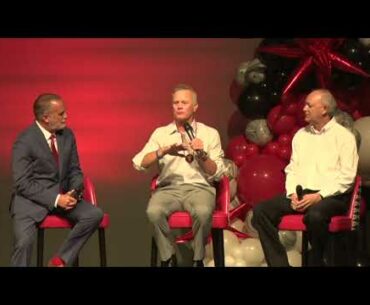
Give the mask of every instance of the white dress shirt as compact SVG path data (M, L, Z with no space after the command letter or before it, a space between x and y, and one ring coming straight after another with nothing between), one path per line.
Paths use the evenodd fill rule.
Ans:
M47 130L37 121L36 122L37 126L39 127L45 138L47 142L50 149L51 149L51 136L52 134ZM57 207L57 203L60 196L60 194L58 194L55 200L54 205L55 209ZM57 142L56 140L55 143L54 142L57 151L58 151L58 147Z
M285 169L286 177L286 191L288 195L296 192L296 186L300 185L305 189L318 190L321 196L325 197L340 194L349 190L353 185L357 171L358 159L359 159L354 135L344 127L336 122L334 117L319 132L310 125L300 129L293 138L292 145L292 153L290 162Z
M224 172L224 166L223 161L224 153L222 149L219 133L215 129L193 120L192 125L196 138L202 139L204 146L204 151L208 153L209 158L216 163L217 169L214 175L209 175L202 170L196 158L189 164L184 157L174 156L167 154L162 158L158 162L160 172L157 184L161 186L166 185L197 184L209 186L211 181L218 181ZM157 150L161 147L182 143L185 139L189 140L187 134L181 134L177 129L177 125L173 122L168 125L157 128L152 134L142 150L132 159L134 167L138 170L146 170L141 165L146 154Z

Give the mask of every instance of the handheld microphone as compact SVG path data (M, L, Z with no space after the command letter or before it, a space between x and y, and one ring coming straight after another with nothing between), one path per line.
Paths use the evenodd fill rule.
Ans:
M190 140L193 140L195 137L192 126L187 122L185 122L184 125L185 130Z
M302 200L303 196L303 189L301 185L297 185L296 188L296 193L299 201Z
M184 123L184 128L190 140L196 139L195 138L195 137L193 129L191 125L187 122ZM203 150L195 150L195 152L199 158L200 157L202 160L206 160L208 157L207 153Z

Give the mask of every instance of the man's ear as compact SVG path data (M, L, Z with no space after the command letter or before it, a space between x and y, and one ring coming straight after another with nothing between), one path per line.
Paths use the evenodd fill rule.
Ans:
M194 105L194 112L196 112L198 108L198 104Z

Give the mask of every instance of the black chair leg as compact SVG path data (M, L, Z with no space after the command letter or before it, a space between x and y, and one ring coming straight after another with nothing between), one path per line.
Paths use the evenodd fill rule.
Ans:
M213 230L212 228L213 251L214 257L215 267L225 267L224 250L223 231L223 229L218 229L214 228Z
M157 265L158 254L158 250L156 242L154 237L152 237L151 246L151 267L156 267Z
M79 258L78 255L73 263L73 267L79 267Z
M99 228L98 232L99 234L99 242L100 260L100 265L101 267L105 267L107 266L106 251L105 233L105 230L102 228Z
M302 231L302 267L307 267L308 265L308 241L309 241L308 237L308 233L306 231Z
M44 240L44 229L38 228L37 239L37 267L42 267L43 265L43 258Z

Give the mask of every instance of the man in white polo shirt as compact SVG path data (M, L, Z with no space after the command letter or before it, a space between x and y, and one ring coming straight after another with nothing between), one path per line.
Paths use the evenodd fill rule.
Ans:
M215 207L215 189L211 182L219 180L224 171L223 160L224 153L221 147L220 137L217 130L194 120L194 115L198 108L197 95L193 88L187 85L177 85L173 91L172 96L172 105L174 121L168 125L156 129L144 147L133 159L134 167L139 170L144 170L156 164L159 170L158 187L152 195L148 205L147 212L148 217L154 226L154 234L159 251L162 267L173 266L175 252L172 241L167 219L170 214L176 211L185 210L192 215L194 240L193 244L194 252L193 260L196 267L202 267L206 242L211 229L212 213Z
M289 266L287 255L285 249L279 239L277 226L284 215L298 213L305 213L304 222L307 228L310 242L312 247L310 255L310 265L317 266L324 266L323 259L324 250L328 235L328 225L332 216L345 214L349 206L352 189L357 171L358 157L355 138L353 134L335 121L334 115L336 108L336 102L330 91L323 89L313 90L307 97L304 109L305 121L309 124L297 132L292 141L292 153L290 162L285 169L286 177L286 193L258 204L254 209L252 223L258 231L268 266ZM303 198L299 200L295 190L299 184L303 189Z

